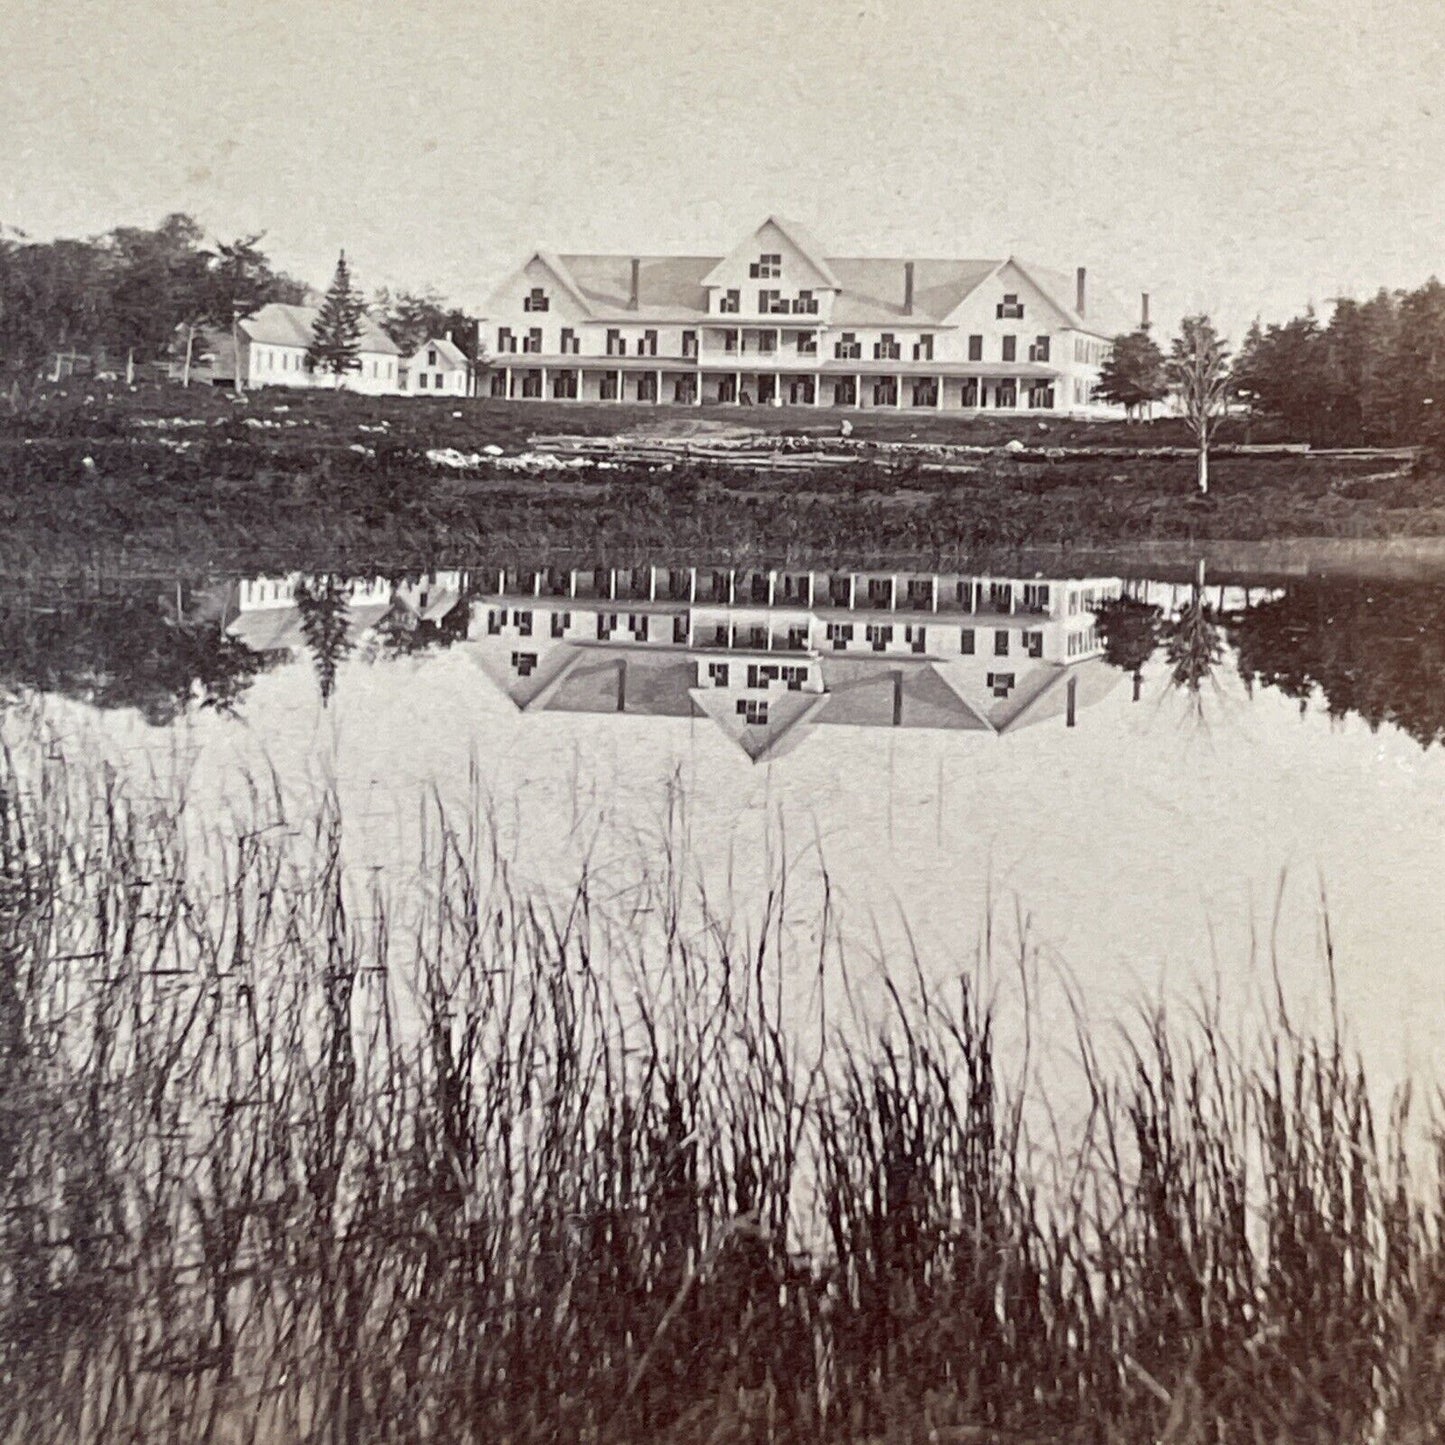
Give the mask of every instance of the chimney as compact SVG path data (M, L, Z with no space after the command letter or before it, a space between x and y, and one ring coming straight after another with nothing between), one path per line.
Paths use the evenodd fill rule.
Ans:
M635 311L639 308L640 282L640 258L631 258L631 273L628 309Z
M1142 293L1141 308L1141 328L1147 330L1150 325L1149 303L1150 301L1149 292Z
M904 267L904 315L912 315L914 310L915 268L914 262L906 261Z
M1080 317L1086 315L1086 269L1080 265L1076 272L1076 311Z

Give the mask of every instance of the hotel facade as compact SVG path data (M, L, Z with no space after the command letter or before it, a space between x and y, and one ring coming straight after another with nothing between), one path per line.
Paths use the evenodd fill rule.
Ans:
M1105 297L1091 297L1085 270L1067 278L1013 257L997 260L842 258L827 255L802 227L774 216L722 257L567 255L538 251L492 295L483 326L492 369L484 389L494 397L690 405L738 404L1104 415L1113 413L1092 394L1112 339L1138 323Z

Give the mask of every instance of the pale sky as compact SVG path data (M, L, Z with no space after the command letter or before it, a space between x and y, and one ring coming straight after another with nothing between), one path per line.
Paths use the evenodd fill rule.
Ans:
M433 286L472 308L533 249L721 253L771 211L803 221L835 255L1021 256L1070 271L1076 264L1126 299L1150 290L1159 324L1203 306L1237 338L1250 316L1280 317L1337 293L1416 283L1445 270L1445 5L1439 0L898 0L702 0L381 5L322 0L255 0L236 5L0 0L0 222L40 238L155 222L169 210L188 210L223 238L264 229L273 261L321 285L344 244L362 286Z

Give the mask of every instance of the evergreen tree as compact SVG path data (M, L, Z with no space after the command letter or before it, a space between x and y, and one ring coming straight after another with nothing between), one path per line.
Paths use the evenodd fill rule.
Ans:
M1115 338L1108 358L1102 366L1095 392L1104 401L1124 406L1130 415L1144 411L1169 394L1163 353L1150 336L1146 326L1141 326L1134 331Z
M332 281L313 327L313 337L307 352L307 363L316 370L333 374L339 387L346 372L360 369L359 346L364 308L360 293L354 288L343 250L340 255Z
M351 637L349 593L345 580L328 575L309 581L303 580L296 585L294 597L300 615L301 629L315 666L323 706L327 705L333 693L339 664L350 654L353 645Z

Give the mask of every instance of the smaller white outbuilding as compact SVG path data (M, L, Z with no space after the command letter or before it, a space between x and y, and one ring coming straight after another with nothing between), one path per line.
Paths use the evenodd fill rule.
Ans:
M405 391L410 395L460 397L469 395L470 364L465 354L449 338L432 338L423 343L405 362Z

